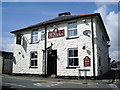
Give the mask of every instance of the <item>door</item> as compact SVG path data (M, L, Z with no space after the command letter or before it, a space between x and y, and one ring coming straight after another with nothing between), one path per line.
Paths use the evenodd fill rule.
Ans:
M57 73L57 50L49 50L47 56L48 54L48 58L47 61L48 59L47 64L47 75L49 76L58 74Z

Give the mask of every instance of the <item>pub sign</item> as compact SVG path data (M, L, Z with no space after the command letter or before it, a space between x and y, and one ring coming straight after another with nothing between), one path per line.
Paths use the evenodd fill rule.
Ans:
M91 62L89 57L87 55L84 59L84 66L90 66Z
M58 30L56 27L52 32L48 32L48 38L50 38L61 37L65 35L64 33L64 29L62 30Z

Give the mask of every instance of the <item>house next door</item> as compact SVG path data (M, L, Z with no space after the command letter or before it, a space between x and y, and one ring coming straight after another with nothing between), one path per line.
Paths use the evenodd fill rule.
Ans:
M57 50L48 50L48 57L47 61L48 59L47 64L47 75L49 76L58 74L57 73Z

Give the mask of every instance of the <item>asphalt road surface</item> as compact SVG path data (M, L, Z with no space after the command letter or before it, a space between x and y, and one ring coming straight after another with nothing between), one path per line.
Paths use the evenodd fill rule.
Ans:
M35 89L44 88L65 88L72 89L72 90L76 88L87 88L84 90L89 89L93 89L91 90L95 89L96 90L96 89L109 90L119 90L117 86L114 84L87 84L71 83L59 82L47 81L33 80L29 80L24 78L20 79L22 78L13 78L15 77L11 78L7 77L2 77L2 90L19 90L29 88L29 89L33 89L37 88Z

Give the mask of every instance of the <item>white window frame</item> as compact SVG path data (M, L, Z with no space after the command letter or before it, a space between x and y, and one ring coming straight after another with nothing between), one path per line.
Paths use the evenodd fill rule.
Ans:
M31 36L31 43L35 43L38 42L38 29L34 30L33 29ZM33 38L37 38L37 40L35 41L33 41ZM37 31L37 34L33 34L33 32L34 32Z
M77 50L78 52L78 48L68 48L68 67L78 67L79 65L79 60L78 55L76 56L70 57L69 54L69 50ZM75 59L76 57L78 60L78 65L70 65L69 62L70 62L69 59L71 58ZM77 54L78 54L78 53L77 52Z
M72 21L74 22L68 22L67 29L68 29L67 32L67 37L70 38L78 37L78 29L77 28L78 24L77 26L77 21ZM69 31L74 31L77 30L76 32L77 34L73 36L69 35ZM71 23L76 23L76 28L69 28L69 24L73 24Z
M41 40L45 40L45 31L41 31Z
M30 52L30 67L38 67L38 52L37 51L34 51ZM32 53L37 53L37 58L32 58ZM34 60L34 65L32 65L32 60ZM37 61L37 65L35 65L35 59Z

